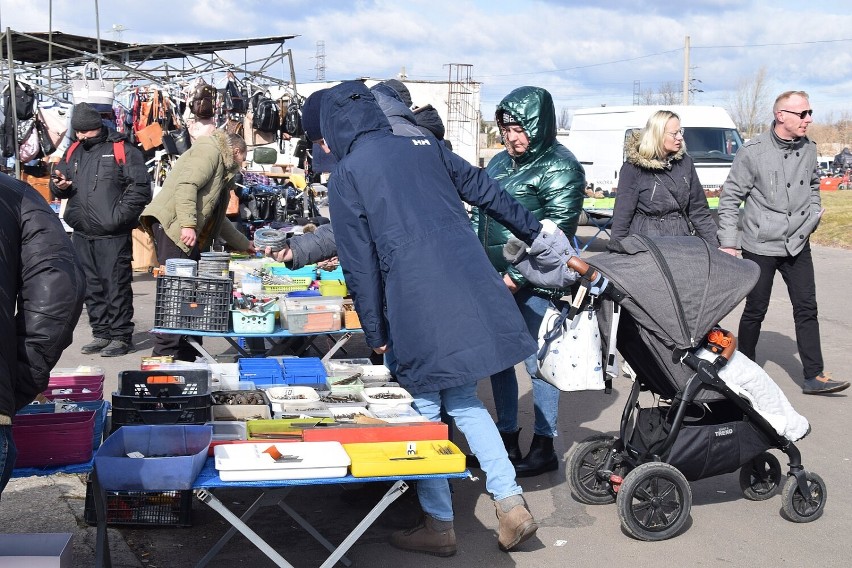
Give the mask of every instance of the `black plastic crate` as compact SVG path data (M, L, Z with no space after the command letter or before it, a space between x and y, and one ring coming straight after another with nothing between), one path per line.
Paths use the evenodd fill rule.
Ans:
M210 370L186 370L176 369L167 371L155 370L140 371L132 370L119 372L119 387L118 394L130 396L135 395L141 397L165 397L209 394ZM174 382L164 382L158 377L172 377Z
M220 332L228 332L230 322L230 308L233 285L230 278L173 276L161 275L157 279L154 321L154 327L169 329L178 329Z
M211 420L211 399L209 394L158 398L112 394L112 432L125 425L195 424L203 424Z
M192 527L192 510L193 490L149 492L119 491L106 491L106 509L107 525L134 525ZM84 505L84 521L91 526L97 525L97 517L95 508L92 483L88 480Z

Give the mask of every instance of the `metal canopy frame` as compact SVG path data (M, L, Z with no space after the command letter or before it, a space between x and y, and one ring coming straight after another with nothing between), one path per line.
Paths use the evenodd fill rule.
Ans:
M284 42L299 36L293 35L186 43L133 44L57 32L24 33L7 28L0 36L0 73L7 76L10 88L14 89L15 81L23 81L30 85L39 97L71 101L71 80L100 78L115 82L116 97L139 86L173 87L206 75L230 72L255 89L264 90L272 86L283 89L294 98L298 96L291 50L284 50ZM272 46L271 52L248 59L248 49ZM243 62L228 59L222 52L244 50ZM20 167L16 147L15 164L16 177L20 178ZM279 63L283 64L281 74L276 74L272 68ZM12 113L16 111L15 97L12 97Z

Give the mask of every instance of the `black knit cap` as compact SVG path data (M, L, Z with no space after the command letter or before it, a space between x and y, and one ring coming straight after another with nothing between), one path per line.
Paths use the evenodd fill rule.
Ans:
M507 111L503 109L498 109L497 114L497 120L500 126L512 126L517 125L522 126L520 122L512 115Z
M79 103L73 107L71 123L71 128L75 131L89 131L99 129L103 126L100 113L87 103Z

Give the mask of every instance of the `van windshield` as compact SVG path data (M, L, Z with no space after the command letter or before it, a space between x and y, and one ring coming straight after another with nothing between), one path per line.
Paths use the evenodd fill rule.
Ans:
M735 154L742 145L742 139L736 129L701 127L685 127L684 132L684 139L688 153L696 162L719 161L732 162Z

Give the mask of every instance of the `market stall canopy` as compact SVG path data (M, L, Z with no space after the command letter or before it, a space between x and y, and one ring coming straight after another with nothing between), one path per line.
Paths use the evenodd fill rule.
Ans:
M254 38L164 44L160 43L136 44L100 39L101 55L125 62L138 62L152 60L181 58L188 55L195 56L262 45L279 44L299 36L293 35ZM98 39L96 38L58 32L34 32L32 33L12 33L12 52L14 60L27 64L49 64L69 59L98 57ZM1 49L5 50L7 46L4 41Z

